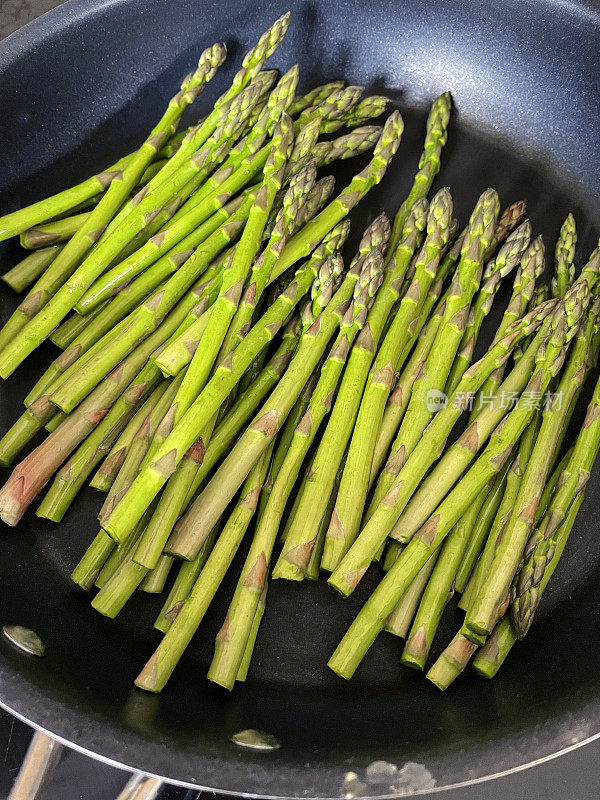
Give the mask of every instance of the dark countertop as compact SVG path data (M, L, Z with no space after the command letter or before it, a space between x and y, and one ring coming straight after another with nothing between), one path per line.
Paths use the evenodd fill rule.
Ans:
M466 788L424 796L425 800L436 798L447 800L500 800L507 797L517 800L594 800L600 795L600 740L559 757L514 774ZM126 773L67 749L59 764L37 800L114 800L122 789L128 777ZM0 798L6 797L17 774L31 737L31 731L27 726L0 710ZM31 20L60 4L60 0L0 0L0 40ZM191 791L165 787L160 796L160 800L198 800L205 797Z

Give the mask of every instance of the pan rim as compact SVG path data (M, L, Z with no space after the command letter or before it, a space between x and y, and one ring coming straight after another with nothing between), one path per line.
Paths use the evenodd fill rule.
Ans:
M126 5L128 0L69 0L61 5L39 16L5 38L0 45L0 69L5 61L10 62L14 56L33 46L52 30L56 19L66 26L87 18L112 6ZM48 733L60 742L83 754L120 769L130 771L134 769L118 756L106 755L106 748L112 743L108 736L104 740L105 752L95 751L77 741L77 736L81 735L82 727L77 725L76 716L70 720L56 713L47 724L37 722L19 708L19 703L7 697L2 679L0 679L0 707L35 729ZM499 771L442 786L409 792L362 795L366 800L377 800L385 798L415 796L466 787L517 773L559 757L600 738L600 712L595 704L594 724L598 732L522 763ZM236 789L225 789L164 776L151 771L142 770L143 774L159 778L172 785L252 798L260 797L277 799L289 796L281 794L265 794L253 792L241 792ZM122 744L131 747L144 740L133 732L121 730ZM579 7L582 13L590 13L590 5L595 11L600 10L600 0L590 0L581 3L575 0L574 5ZM332 799L340 795L328 794L324 795L303 795L308 798ZM39 687L29 684L29 691L43 693ZM119 750L119 742L114 741L113 750ZM211 757L198 753L198 760ZM551 720L557 726L561 717ZM5 664L3 679L9 669ZM511 738L507 736L497 741L502 742ZM583 711L583 707L577 710L578 714ZM591 723L588 716L586 722Z
M135 769L117 758L93 751L65 735L55 733L54 729L48 728L30 719L27 714L20 712L0 697L0 707L37 731L47 734L60 743L83 755L123 771L139 773L149 777L156 778L169 785L189 789L212 792L227 796L238 796L255 800L286 800L295 796L288 795L245 792L232 789L223 789L208 785L170 778L157 772ZM592 743L600 739L600 731L583 739L521 764L478 777L425 789L418 789L409 793L403 791L395 793L360 795L361 800L395 800L402 797L416 797L469 787L516 774L551 761ZM303 795L304 800L339 800L339 795Z

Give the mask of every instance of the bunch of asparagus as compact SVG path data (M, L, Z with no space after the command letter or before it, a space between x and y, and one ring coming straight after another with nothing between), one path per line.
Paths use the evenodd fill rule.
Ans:
M402 662L423 670L445 605L459 591L465 624L426 675L444 689L475 655L473 666L485 676L495 674L515 640L524 636L569 535L600 443L600 382L574 446L562 457L562 438L585 378L595 368L600 344L599 251L574 280L575 222L569 214L557 241L551 299L538 281L544 266L544 242L534 236L521 201L500 212L498 195L490 188L480 196L465 228L460 231L449 188L428 197L440 165L452 107L448 92L433 101L414 183L391 224L383 213L369 225L347 267L340 255L349 232L349 213L381 180L402 139L403 119L394 111L381 126L366 124L386 111L387 100L336 80L298 96L298 66L281 75L264 67L288 30L289 14L274 23L246 55L231 85L197 124L177 134L179 119L226 58L221 44L208 48L139 149L78 185L0 218L0 240L17 235L30 254L2 277L15 291L28 293L0 332L0 376L7 377L48 337L61 351L25 398L25 411L0 442L0 462L7 467L44 427L49 434L16 466L0 492L0 518L12 526L50 483L36 514L58 523L86 482L105 494L97 532L71 577L93 595L92 607L114 618L136 590L160 594L178 564L155 625L164 636L135 682L140 688L160 692L193 637L245 538L247 556L216 644L208 678L229 689L246 678L266 603L268 579L315 580L326 570L332 588L348 597L373 562L382 561L385 575L330 659L330 668L349 679L381 629L406 638ZM492 344L478 362L472 363L477 339L504 279L514 273L512 295ZM367 163L335 197L333 177L318 173L328 164L370 152ZM467 429L450 445L446 439L467 415Z

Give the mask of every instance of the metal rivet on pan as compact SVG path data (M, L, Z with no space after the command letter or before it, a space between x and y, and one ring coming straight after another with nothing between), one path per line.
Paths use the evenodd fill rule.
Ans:
M245 729L230 736L230 741L238 746L250 749L265 751L270 751L278 749L282 746L277 739L271 734L254 729Z
M19 625L4 625L2 629L4 635L10 642L23 651L29 654L40 657L44 656L46 652L46 647L38 635L32 630Z

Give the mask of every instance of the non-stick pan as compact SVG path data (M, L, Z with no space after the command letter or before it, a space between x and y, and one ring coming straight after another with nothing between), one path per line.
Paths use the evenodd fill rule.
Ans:
M46 644L47 656L37 659L0 640L0 702L10 711L93 755L183 784L262 796L339 797L348 792L347 772L355 772L354 793L384 797L473 781L527 765L600 735L600 525L597 514L600 474L595 471L566 553L530 632L491 683L467 674L444 694L399 664L399 641L382 634L352 681L344 684L325 667L328 656L374 585L375 576L367 577L349 600L341 600L325 585L273 585L249 680L229 696L205 681L214 639L235 581L235 567L164 692L157 697L136 690L131 682L157 643L152 621L161 600L135 596L115 622L102 618L69 582L69 573L95 533L100 496L86 489L58 527L28 513L18 528L0 530L0 623L17 623L33 629ZM391 171L353 215L354 244L365 224L383 209L393 214L409 187L421 147L427 105L440 91L451 89L456 104L438 185L451 185L461 221L485 186L496 187L504 204L526 197L535 231L543 234L550 249L564 215L572 209L580 229L579 260L592 249L599 232L600 159L600 3L570 0L312 0L308 2L224 0L72 0L9 37L0 46L0 181L2 213L66 187L108 164L142 138L176 84L206 45L224 38L231 56L199 105L224 88L245 49L289 5L293 13L291 29L273 61L283 69L300 62L304 88L338 76L390 94L405 116L406 132ZM50 345L34 355L1 387L0 422L3 431L20 412L20 400L52 353ZM231 734L251 727L275 736L282 747L267 753L241 749L230 741ZM1 252L3 269L18 258L10 242ZM4 291L0 311L6 319L16 298ZM459 618L449 610L445 635L455 630ZM405 771L368 766L381 759Z

